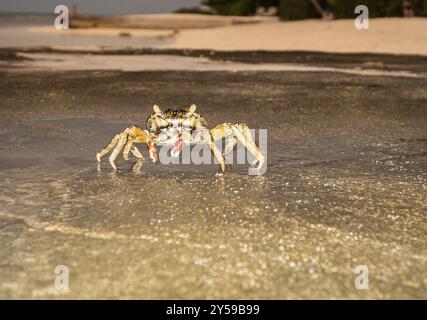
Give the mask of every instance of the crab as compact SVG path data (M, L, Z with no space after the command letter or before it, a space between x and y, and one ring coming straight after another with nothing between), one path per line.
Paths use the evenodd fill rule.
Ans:
M134 144L143 143L147 144L148 153L153 162L157 162L157 145L174 144L170 154L175 157L179 156L184 144L188 143L192 144L207 143L220 166L220 170L217 175L221 175L225 172L226 166L225 158L228 153L231 153L239 140L244 146L253 156L255 160L252 164L258 171L263 166L265 157L256 145L253 139L248 126L242 123L237 124L225 123L220 124L211 129L209 129L205 118L196 112L196 105L193 104L186 109L170 109L164 110L157 105L153 107L154 113L148 117L146 124L146 130L134 125L128 126L124 131L115 135L107 146L101 150L96 155L97 161L101 163L101 158L112 151L109 157L110 166L117 171L115 161L122 150L124 159L129 161L129 153L131 153L138 159L144 159L144 157ZM220 152L215 143L225 138L225 146L223 154Z

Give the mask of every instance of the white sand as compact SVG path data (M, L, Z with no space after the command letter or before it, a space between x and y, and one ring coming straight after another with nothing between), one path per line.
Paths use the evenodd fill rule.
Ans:
M333 21L309 20L290 22L281 22L274 18L246 18L193 15L166 14L145 16L141 21L148 23L156 30L144 28L140 29L104 28L57 31L52 27L12 27L0 28L0 47L64 46L70 49L77 47L81 48L88 47L131 48L152 47L159 48L225 50L223 51L248 50L294 51L298 50L349 53L379 53L427 55L427 18L390 18L370 19L370 30L355 30L354 20L339 20ZM132 21L142 18L139 16L124 17ZM119 37L120 32L130 33L130 37ZM160 30L154 27L160 24L165 27ZM235 24L238 20L245 23ZM207 28L210 24L217 27Z
M219 27L214 29L194 30L184 30L177 35L176 42L166 46L172 48L181 48L227 50L301 50L352 53L368 52L376 53L411 54L427 55L427 18L413 18L409 19L397 18L382 18L380 19L370 19L370 30L356 30L352 20L338 20L329 22L318 20L310 20L290 22L269 22L253 25L239 25Z

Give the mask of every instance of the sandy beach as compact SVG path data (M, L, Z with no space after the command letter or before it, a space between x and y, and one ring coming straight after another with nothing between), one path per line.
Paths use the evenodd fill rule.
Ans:
M368 31L355 31L351 20L282 22L270 18L256 23L234 24L229 16L213 27L174 28L181 22L169 25L170 29L98 28L58 31L53 28L51 17L42 17L37 23L0 20L0 244L0 298L9 299L411 299L427 298L426 208L427 204L427 89L427 19L374 19ZM163 164L117 158L118 171L113 171L106 157L98 164L95 154L131 124L144 128L155 103L165 108L184 108L194 103L211 128L220 123L245 123L252 129L267 129L266 173L257 177L248 175L249 164L234 164L219 178L216 164ZM56 266L67 266L71 272L67 290L55 288ZM369 267L369 291L355 286L356 266ZM148 160L146 145L137 145Z
M411 54L427 55L427 19L423 18L406 19L396 18L383 18L381 19L370 19L370 30L356 30L352 20L340 20L332 21L310 20L291 22L267 22L256 25L250 25L228 26L204 30L188 30L177 35L175 42L167 46L171 48L182 48L224 50L259 50L276 51L297 50L354 53L370 52L375 53Z
M290 22L281 22L275 18L254 18L220 17L200 15L189 15L166 14L164 15L142 16L141 28L126 28L126 23L121 23L120 28L108 28L102 25L98 28L73 29L58 31L53 26L53 17L43 25L20 27L4 25L0 30L0 47L57 46L65 46L69 48L85 46L119 48L159 47L165 49L198 49L222 51L251 50L280 51L314 51L344 53L375 53L398 54L427 55L427 18L404 19L400 18L388 18L370 19L370 30L355 30L354 20L339 20L333 21L309 20ZM133 26L138 16L124 17L129 20L128 26Z

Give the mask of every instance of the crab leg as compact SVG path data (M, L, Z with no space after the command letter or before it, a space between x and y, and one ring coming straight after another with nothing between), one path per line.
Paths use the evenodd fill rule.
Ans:
M218 175L222 175L225 171L225 162L223 157L221 153L216 146L214 141L215 141L214 137L210 131L208 130L207 129L203 136L203 140L207 142L211 149L215 157L219 163L220 165L221 170L218 174Z
M238 139L235 137L231 135L226 137L225 138L225 146L223 154L224 158L231 152L232 152L237 143Z
M259 149L254 142L251 135L249 128L244 124L239 124L237 125L232 125L231 128L233 132L237 138L252 154L255 158L256 159L255 163L258 162L257 170L258 168L258 170L263 166L264 162L264 157Z
M140 130L144 132L142 132L138 131L138 136L135 137L133 141L135 143L146 143L147 145L147 150L152 161L155 162L157 161L157 151L155 143L153 140L153 136L152 138L147 132L143 130L138 128Z
M118 135L115 135L107 146L96 154L97 161L100 162L102 157L112 150L116 145L119 139L120 135L121 134L116 134Z
M132 139L128 139L128 140L124 148L123 154L123 158L126 160L129 160L129 153L133 146L133 141Z
M143 157L139 150L135 147L134 143L145 143L154 145L151 138L147 132L135 126L130 126L119 134L115 135L109 144L96 155L98 161L100 162L102 157L113 149L113 150L109 158L109 162L114 169L118 169L117 168L114 162L124 147L123 156L125 160L129 160L129 152L131 152L135 157L139 159L143 159ZM150 155L153 159L153 156L150 152Z
M218 125L212 129L210 131L214 141L218 141L224 139L225 139L225 147L224 151L222 155L224 160L225 160L227 154L232 151L234 147L237 143L237 139L235 138L233 133L230 128L230 124L226 123L225 123Z
M129 160L129 152L130 152L138 159L144 159L143 155L140 152L134 144L135 139L132 139L130 138L125 146L123 153L123 157L125 160Z
M254 142L248 126L244 124L237 124L223 123L215 127L210 131L215 142L224 138L226 140L226 144L224 152L224 157L230 152L232 151L237 142L237 138L255 158L258 163L258 169L260 169L264 162L264 157Z
M133 148L131 150L132 154L138 159L139 159L143 160L144 158L144 157L136 146L133 145Z
M115 148L111 154L110 153L109 161L114 170L117 170L117 168L114 161L116 160L116 159L123 147L126 143L128 139L126 132L125 130L120 136Z

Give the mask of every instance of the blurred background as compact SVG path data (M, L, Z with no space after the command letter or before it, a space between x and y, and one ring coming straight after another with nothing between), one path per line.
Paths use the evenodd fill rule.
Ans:
M427 0L368 0L363 3L369 8L370 28L369 32L360 32L354 28L355 10L358 2L354 0L199 0L157 1L152 0L130 1L60 1L69 8L71 29L66 32L53 28L56 17L54 11L59 1L47 0L34 2L25 0L17 1L5 0L0 3L0 47L17 47L54 46L97 49L101 47L120 48L147 48L220 50L225 51L248 50L296 50L338 52L365 52L407 54L425 54ZM403 17L412 19L399 19Z
M214 9L217 13L227 15L250 15L267 13L268 14L277 15L284 20L293 20L319 17L320 10L333 12L335 17L339 19L344 18L350 18L354 17L354 8L362 2L351 0L250 0L208 0L202 2ZM405 8L411 10L414 15L426 15L427 11L427 1L423 0L401 1L403 0L367 0L362 3L369 7L370 17L378 17L401 16L405 15Z
M361 3L355 0L202 0L181 0L159 1L154 0L124 1L100 1L66 0L62 1L48 0L37 1L25 0L14 1L10 0L3 0L0 6L1 12L6 13L51 13L55 5L62 4L77 8L81 14L102 15L145 14L173 12L198 13L228 15L251 15L260 14L277 15L284 20L293 20L319 17L319 7L326 11L333 11L335 17L339 19L344 18L352 18L354 14L354 8ZM371 17L378 17L401 16L405 15L405 10L411 10L414 15L418 16L427 15L427 0L367 0L362 3L369 7Z

